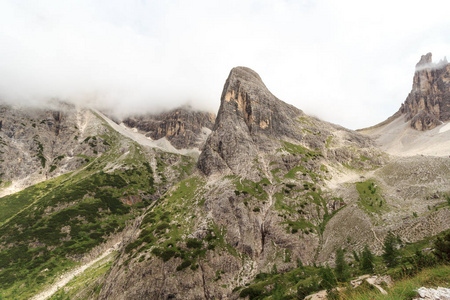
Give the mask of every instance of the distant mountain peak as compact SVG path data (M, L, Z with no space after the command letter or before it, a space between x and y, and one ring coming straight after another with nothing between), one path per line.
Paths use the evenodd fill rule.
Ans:
M430 52L425 55L422 55L420 61L416 64L416 68L420 68L420 67L428 65L432 63L432 53Z
M421 71L425 69L441 69L445 67L448 63L447 58L442 59L437 63L433 63L432 58L432 53L427 53L426 55L422 55L420 60L416 65L415 71L417 72Z
M430 130L441 124L450 120L450 65L445 57L437 63L432 63L432 53L427 53L426 55L422 55L420 60L416 65L411 92L410 92L405 101L397 112L392 116L383 122L374 126L376 128L390 123L402 115L408 121L410 121L410 127L416 130L423 131Z
M419 62L416 66L416 71L414 75L412 90L405 101L400 108L400 112L406 116L407 120L411 120L410 126L417 130L423 131L432 129L444 122L450 120L450 66L445 58L436 64L432 62L432 54L429 53L422 56Z
M138 129L146 135L154 140L163 138L167 138L176 149L185 149L198 147L204 142L204 128L211 130L215 119L215 114L196 110L189 105L185 105L165 112L157 114L151 114L151 113L127 117L123 122L127 126Z

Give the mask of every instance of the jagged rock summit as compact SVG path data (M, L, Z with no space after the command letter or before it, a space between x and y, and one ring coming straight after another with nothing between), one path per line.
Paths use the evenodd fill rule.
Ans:
M295 298L298 285L320 280L312 266L330 263L338 246L344 248L348 257L353 251L360 252L366 244L373 253L381 254L383 237L390 231L407 243L412 243L450 228L447 201L450 189L450 160L446 157L390 157L374 146L372 139L361 134L310 116L273 96L257 74L249 69L241 67L232 70L225 84L218 116L199 158L174 151L140 135L136 131L117 124L97 111L69 107L65 109L17 111L10 107L0 108L0 150L3 162L0 189L35 175L45 181L0 200L0 258L0 287L3 297L14 299L37 299L60 286L54 297L113 299L237 299L253 295ZM189 142L186 118L176 113L148 127L163 136L162 142L167 143L168 134ZM402 117L395 119L410 132L424 135L441 130L443 125L425 133L411 129ZM443 140L450 131L449 127L436 139ZM313 273L304 273L304 266L311 266ZM84 273L77 273L82 268L87 268Z
M445 58L438 63L432 63L432 53L422 55L421 60L417 63L414 76L412 89L404 103L402 105L398 113L404 115L409 122L410 119L410 126L414 129L422 131L431 130L442 123L450 120L450 65Z
M163 138L167 138L176 149L184 149L198 147L203 143L213 126L216 116L212 113L195 110L188 106L181 107L157 114L145 114L126 118L123 123L129 127L135 128L154 140Z
M383 122L371 127L359 130L362 133L371 136L382 149L390 154L402 156L426 155L437 156L446 156L450 155L450 107L450 65L445 57L437 63L432 63L432 53L422 55L420 61L416 64L413 82L412 89L405 101L396 113Z
M221 98L221 102L213 132L208 139L199 160L199 168L208 175L214 172L229 169L235 173L240 173L242 167L256 156L261 151L268 151L278 144L273 142L273 138L279 139L286 138L301 140L302 134L295 129L298 125L295 120L302 115L302 111L281 101L270 92L256 72L246 67L235 67L231 71L225 84Z
M247 67L237 67L232 69L225 83L221 98L221 103L213 130L206 142L198 161L198 167L207 175L229 171L234 174L255 179L261 175L258 167L254 167L254 162L257 157L261 164L265 155L268 163L273 162L280 148L284 147L284 142L300 144L310 150L320 152L324 157L346 164L359 155L348 150L350 146L356 146L361 149L372 147L371 140L353 131L310 117L301 110L280 100L269 91L257 73Z

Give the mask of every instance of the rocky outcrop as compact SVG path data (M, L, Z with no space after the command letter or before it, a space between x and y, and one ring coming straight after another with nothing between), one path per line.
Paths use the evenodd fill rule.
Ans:
M357 130L368 134L372 131L383 127L402 117L409 121L410 127L419 131L425 131L430 130L441 124L450 120L450 65L445 57L437 63L432 63L432 53L422 55L420 61L416 64L413 82L412 89L404 102L396 113L384 121L376 125L366 128Z
M357 168L371 168L382 163L384 158L381 152L373 148L371 140L353 131L310 117L298 109L276 98L266 87L256 72L244 67L238 67L231 70L222 93L220 106L213 130L206 141L197 163L199 170L192 175L190 181L176 185L165 194L163 205L153 211L159 210L170 217L170 224L179 224L183 235L169 244L167 234L157 234L151 242L134 252L123 252L109 274L98 299L120 298L185 299L234 299L239 297L232 291L236 286L248 284L259 272L269 272L273 269L284 272L296 266L298 259L309 266L314 263L322 243L323 228L329 215L345 206L346 202L324 191L326 179L334 166L346 165ZM195 238L201 240L205 252L200 257L188 256L189 248L185 238ZM159 224L155 218L150 225L141 225L142 233L152 232ZM184 255L162 258L153 253L170 253L174 248ZM183 198L183 192L196 187L187 197ZM188 268L183 268L183 264L193 264ZM221 243L206 246L217 240ZM128 265L120 264L126 261Z
M417 290L417 291L419 295L420 296L414 299L430 299L428 300L435 299L450 299L450 288L438 287L437 289L431 288L422 287Z
M225 84L221 99L221 103L213 131L206 142L198 161L198 167L207 175L218 173L228 170L237 175L247 173L248 177L257 178L260 172L256 169L251 175L253 161L259 156L276 153L284 141L300 144L311 150L320 152L324 157L346 163L360 155L350 152L346 147L354 146L365 148L373 146L371 140L357 133L306 115L301 110L278 99L268 90L257 73L247 67L237 67L232 69Z
M406 100L402 105L399 111L406 116L406 119L411 121L410 126L417 130L424 131L432 129L441 124L450 120L450 64L448 64L447 59L442 60L436 64L432 62L432 54L429 53L422 56L419 62L416 66L416 70L414 76L412 89Z
M175 148L180 149L199 147L205 139L207 135L214 125L215 115L207 112L196 111L189 107L183 107L158 114L148 114L129 117L122 122L129 127L135 128L154 140L166 137Z
M19 190L30 185L77 169L88 161L87 157L94 157L104 152L108 147L103 141L101 137L96 135L101 134L101 130L93 129L99 122L87 109L79 110L72 105L61 103L54 103L47 108L14 107L7 105L0 105L0 120L1 125L0 136L0 151L1 155L0 166L0 194L9 193L1 188L13 186L12 191ZM87 140L89 136L93 137Z
M256 157L260 151L269 152L279 145L276 140L287 139L302 140L302 133L297 130L298 124L296 119L303 115L302 111L277 99L266 87L257 73L247 67L237 67L232 69L225 84L221 98L221 103L213 132L208 139L199 160L198 166L206 175L229 168L235 173L240 173L244 167Z

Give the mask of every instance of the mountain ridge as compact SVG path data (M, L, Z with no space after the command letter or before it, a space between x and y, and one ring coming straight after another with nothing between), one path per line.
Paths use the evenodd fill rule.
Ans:
M1 199L2 211L15 211L13 216L0 215L0 279L0 287L7 297L27 298L41 290L65 269L90 259L114 245L116 250L102 271L88 280L88 287L77 294L94 299L146 298L163 299L238 299L240 290L257 278L273 272L282 273L298 268L300 264L310 267L331 263L337 246L346 249L347 259L352 251L361 251L366 244L374 253L380 253L383 239L389 230L402 236L405 242L412 242L450 228L450 211L446 205L446 195L450 195L450 161L443 157L419 156L399 158L387 154L378 148L372 138L310 116L277 98L270 92L256 72L246 67L236 67L230 71L220 98L220 107L211 132L204 143L200 157L186 155L174 148L164 147L133 129L113 122L101 113L91 112L93 126L83 139L107 142L109 146L88 159L81 168ZM33 128L31 121L16 120L24 123L26 128ZM61 289L58 295L73 293L69 289ZM62 115L52 113L52 118L63 120ZM191 135L185 135L187 145L193 140ZM272 293L272 287L264 286L265 293ZM293 297L294 289L286 292ZM58 136L66 134L60 130Z
M168 111L157 114L145 114L127 117L122 122L127 126L131 128L135 128L147 136L154 140L158 140L166 137L175 148L180 149L197 148L201 146L204 141L204 136L207 135L212 128L215 120L215 114L192 109L190 106L183 106Z

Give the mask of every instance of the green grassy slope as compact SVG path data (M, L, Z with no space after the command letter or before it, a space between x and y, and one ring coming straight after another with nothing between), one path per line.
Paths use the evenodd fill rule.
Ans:
M145 150L139 145L121 136L105 123L99 131L104 132L101 136L111 147L100 157L87 159L86 165L76 171L36 185L15 194L0 199L0 260L0 294L7 299L27 299L55 279L56 275L78 264L79 259L95 247L101 244L111 236L122 231L128 221L134 219L159 197L159 189L167 185L165 169L154 170L149 163L155 160L167 166L172 165L170 171L175 177L185 176L194 165L190 158L160 152Z

